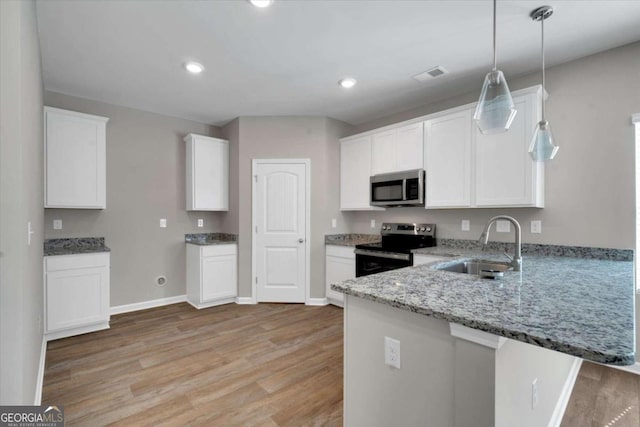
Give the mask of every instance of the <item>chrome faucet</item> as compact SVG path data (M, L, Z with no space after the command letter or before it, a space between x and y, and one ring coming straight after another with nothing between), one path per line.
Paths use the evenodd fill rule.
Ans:
M509 256L505 251L505 255L510 259L510 264L514 271L520 271L522 262L521 249L521 226L515 218L504 215L499 215L490 219L484 229L478 241L483 245L483 249L485 248L488 242L489 232L493 223L499 220L506 220L512 223L515 229L515 252L513 257Z

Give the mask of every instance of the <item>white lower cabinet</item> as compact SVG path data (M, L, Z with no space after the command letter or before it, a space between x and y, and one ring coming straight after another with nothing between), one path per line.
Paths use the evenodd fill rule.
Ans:
M237 294L237 244L226 244L202 246L187 243L187 301L198 309L235 302Z
M44 257L45 293L45 335L47 340L51 340L109 328L110 312L110 287L109 283L110 271L110 256L109 252L85 254L49 256Z
M452 259L450 258L452 257L434 256L430 255L414 254L413 261L413 266L435 262L440 261L444 262Z
M352 279L356 277L355 270L356 269L354 247L331 245L326 245L325 275L326 291L326 296L329 303L343 307L344 294L331 290L331 283Z

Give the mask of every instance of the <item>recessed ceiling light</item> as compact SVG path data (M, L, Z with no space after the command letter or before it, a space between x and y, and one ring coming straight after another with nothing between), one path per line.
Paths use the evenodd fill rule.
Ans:
M355 79L351 78L343 78L338 82L341 87L346 88L352 88L357 82Z
M199 63L191 61L184 63L184 65L185 69L194 74L198 74L202 72L204 69L203 65Z
M265 8L269 6L273 3L273 0L249 0L250 3L254 6L260 8Z

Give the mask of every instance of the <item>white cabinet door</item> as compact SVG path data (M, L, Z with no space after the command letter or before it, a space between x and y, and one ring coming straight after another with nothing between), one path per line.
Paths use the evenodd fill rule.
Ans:
M186 211L228 211L229 177L229 150L228 141L189 133L184 139L186 144L186 192L187 199Z
M203 246L192 244L187 244L187 278L187 302L199 309L234 302L237 295L237 244L227 244Z
M342 306L344 299L344 294L331 290L331 283L338 282L355 278L355 256L353 247L349 247L330 245L326 245L325 275L326 295L329 303Z
M396 158L397 154L396 139L396 129L378 133L377 133L372 136L372 158L371 175L393 172L396 170Z
M423 168L423 123L416 123L374 134L372 138L372 174L377 174L395 172Z
M210 301L218 299L234 297L237 295L237 285L236 255L225 255L202 257L202 301Z
M45 127L45 208L67 208L104 209L106 204L106 125L108 118L48 107L44 107Z
M421 122L401 127L396 130L396 147L397 151L396 160L396 170L400 171L418 169L424 168L423 157L423 123Z
M48 339L55 339L106 328L110 319L109 306L109 253L99 254L69 255L50 257L45 257L45 332Z
M379 210L370 205L370 183L369 179L371 175L371 137L368 136L359 138L346 140L342 140L340 144L340 206L341 210Z
M492 135L483 135L476 128L475 135L475 205L479 207L544 207L543 192L543 163L534 162L528 153L528 149L537 117L537 109L536 96L532 95L514 97L515 104L518 111L508 132Z
M469 207L471 203L471 135L472 117L470 109L466 109L425 121L425 148L424 161L426 173L426 208L438 208Z

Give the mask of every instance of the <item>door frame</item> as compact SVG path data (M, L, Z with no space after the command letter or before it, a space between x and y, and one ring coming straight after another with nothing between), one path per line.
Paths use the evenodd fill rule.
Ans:
M257 225L256 210L256 197L257 169L259 165L268 164L305 164L305 192L306 196L305 205L305 273L305 304L310 305L310 234L311 226L310 222L311 178L311 161L309 158L303 159L283 159L252 159L251 181L252 183L252 214L251 237L252 257L251 259L252 303L257 305L257 282L255 229Z

